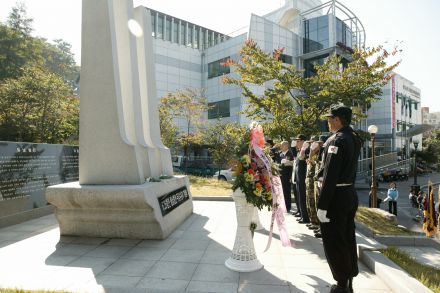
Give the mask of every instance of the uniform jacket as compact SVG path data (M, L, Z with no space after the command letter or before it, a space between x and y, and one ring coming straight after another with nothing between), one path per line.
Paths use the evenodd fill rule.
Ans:
M330 137L326 143L323 155L321 168L318 173L318 177L322 177L322 187L318 204L318 208L322 210L328 210L334 198L337 186L337 184L350 184L354 185L356 173L357 163L362 143L361 138L349 127L343 127Z

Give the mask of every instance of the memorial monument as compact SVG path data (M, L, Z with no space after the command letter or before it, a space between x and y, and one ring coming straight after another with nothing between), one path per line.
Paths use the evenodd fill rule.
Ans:
M115 238L164 239L185 219L193 212L192 198L189 189L189 182L186 176L173 176L170 151L162 144L159 126L158 101L156 96L150 14L142 7L134 8L131 0L82 0L82 54L81 75L79 181L47 187L46 194L47 201L55 206L56 217L59 223L61 235L74 235ZM153 182L146 179L168 177L158 182Z

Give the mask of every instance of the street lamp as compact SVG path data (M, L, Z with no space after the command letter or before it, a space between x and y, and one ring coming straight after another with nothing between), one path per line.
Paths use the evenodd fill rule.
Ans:
M411 188L413 188L412 189L416 195L417 195L420 190L420 187L417 182L417 159L416 157L417 153L417 149L419 142L418 140L413 140L414 148L415 149L414 156L414 182Z
M373 208L377 208L377 189L375 169L376 168L375 163L375 136L379 128L375 125L370 125L368 128L368 132L370 133L371 137L372 144L371 175L371 199L370 197L371 203L371 207Z

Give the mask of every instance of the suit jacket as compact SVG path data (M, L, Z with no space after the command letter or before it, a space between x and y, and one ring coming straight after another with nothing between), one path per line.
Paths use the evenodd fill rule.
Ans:
M293 165L287 165L283 164L281 165L280 166L280 174L282 178L284 178L291 179L293 167ZM281 160L285 159L293 162L294 158L292 151L289 149L284 155L281 151L279 154L279 163L281 163Z

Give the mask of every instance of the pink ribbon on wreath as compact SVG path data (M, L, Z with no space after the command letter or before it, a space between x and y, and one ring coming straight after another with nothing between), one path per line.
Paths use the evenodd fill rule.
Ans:
M258 125L250 130L250 139L251 145L254 150L256 155L262 160L269 174L272 193L272 213L270 229L268 242L265 251L267 251L270 247L272 239L273 229L274 223L276 219L279 230L280 235L280 239L284 247L291 247L291 243L288 235L287 228L285 222L284 213L287 212L285 205L281 182L280 177L272 175L271 166L270 160L263 151L262 147L264 147L264 136L262 126Z

